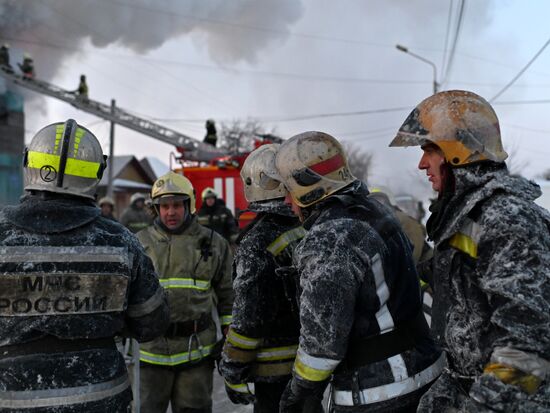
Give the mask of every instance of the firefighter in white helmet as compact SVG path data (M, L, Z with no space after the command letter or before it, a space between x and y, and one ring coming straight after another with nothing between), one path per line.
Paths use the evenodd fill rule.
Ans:
M306 234L294 251L294 263L300 278L300 340L291 380L281 400L281 413L299 412L305 399L315 397L321 399L328 381L332 378L332 412L414 411L420 397L441 372L445 360L431 339L422 308L420 288L409 242L393 214L370 196L365 184L351 175L342 146L333 136L320 132L304 132L284 142L275 156L279 179L289 191L286 201L303 221Z
M290 378L298 344L299 328L299 317L296 298L296 280L289 269L292 265L292 250L306 233L284 200L286 189L276 178L275 155L279 145L270 144L261 146L249 155L242 166L241 173L246 198L249 203L248 209L258 215L243 231L237 241L238 246L234 264L234 275L235 303L233 309L233 319L224 349L220 371L225 378L227 392L232 402L243 404L254 403L254 412L259 413L278 413L281 396ZM312 411L320 411L320 403L317 409Z
M195 212L195 196L193 187L189 180L180 174L171 172L157 179L152 188L151 197L158 216L152 225L136 234L151 258L159 275L161 284L167 293L171 311L171 322L165 336L143 345L140 350L141 370L141 413L165 412L170 401L173 412L198 413L209 413L212 409L212 393L214 357L220 357L216 326L212 318L213 311L217 312L222 328L226 330L231 321L233 298L231 275L232 254L228 243L216 232L199 224Z
M123 226L102 216L94 201L97 187L106 165L99 141L89 130L70 119L44 127L32 139L25 153L24 176L26 194L19 205L3 208L0 218L0 412L40 412L49 413L106 412L125 413L129 411L132 395L124 359L115 346L114 335L122 335L143 341L150 340L163 333L169 321L168 306L152 264L135 237Z
M434 256L422 273L429 273L434 294L432 310L432 329L436 338L446 350L449 367L423 398L419 410L424 412L459 411L479 411L534 412L550 411L550 281L550 214L532 201L542 194L537 185L519 176L510 175L504 162L508 156L503 148L497 115L489 103L480 96L468 91L453 90L439 93L425 99L411 113L400 128L390 146L420 146L423 151L418 168L425 171L438 198L430 209L432 213L427 223L428 236L434 241Z

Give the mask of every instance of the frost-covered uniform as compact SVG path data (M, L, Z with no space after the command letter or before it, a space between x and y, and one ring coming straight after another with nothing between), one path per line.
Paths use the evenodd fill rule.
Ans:
M119 224L100 216L100 210L87 200L72 198L26 196L18 206L6 207L0 215L0 412L81 413L127 412L132 397L123 356L116 349L113 336L121 334L142 340L150 340L164 332L169 322L168 307L164 293L160 287L151 262L134 236Z
M449 368L422 399L420 412L440 412L451 407L480 412L488 409L510 412L550 412L550 386L547 378L536 393L530 396L517 386L507 385L492 376L482 373L496 347L507 347L550 360L550 213L532 202L540 193L538 186L520 177L510 176L504 164L483 164L454 168L455 190L451 198L430 219L427 231L436 244L432 263L434 296L432 328L448 354Z
M280 397L290 377L298 345L299 329L299 316L296 301L296 281L292 274L284 274L284 269L292 265L292 250L305 233L298 220L283 200L272 200L259 203L250 204L249 209L257 214L256 218L240 235L234 263L234 279L235 301L233 307L233 320L225 345L220 370L230 388L237 392L247 392L247 382L255 383L256 402L254 412L278 412ZM283 272L275 273L281 268Z
M422 311L420 287L411 254L410 244L390 210L371 198L367 198L368 190L360 181L355 182L309 208L309 216L304 223L307 234L295 250L294 260L301 279L300 315L301 332L291 389L294 395L306 388L321 390L320 382L326 380L333 374L332 389L334 412L398 411L402 408L414 408L420 396L438 375L444 361L431 338Z
M138 233L138 237L153 262L161 283L167 293L171 312L171 323L165 335L141 346L140 353L143 368L141 372L141 412L165 412L170 400L174 411L189 411L206 412L211 410L212 377L213 361L209 356L216 347L216 329L211 313L216 307L223 328L230 324L233 295L231 280L231 270L232 256L229 245L219 234L200 225L193 214L180 230L171 233L157 218L152 226Z

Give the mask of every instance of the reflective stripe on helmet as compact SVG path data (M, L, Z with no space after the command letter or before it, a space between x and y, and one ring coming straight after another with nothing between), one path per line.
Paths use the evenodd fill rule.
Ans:
M306 235L306 230L302 227L298 227L291 230L287 231L283 233L278 237L267 247L267 251L276 256L280 254L289 244L302 238Z
M445 357L442 353L438 360L425 369L413 376L409 377L404 380L371 388L364 389L355 394L351 391L337 390L333 388L333 400L335 405L342 406L353 406L358 404L354 402L354 397L358 395L359 404L363 405L381 402L402 396L415 391L428 384L437 378L445 366Z
M185 352L168 355L151 353L140 349L140 361L146 362L151 364L171 366L198 361L210 354L215 344L204 346L202 346L190 352Z
M238 333L232 328L230 328L227 335L227 341L236 347L249 350L258 348L260 344L261 339L248 337Z
M94 402L112 397L124 391L130 387L130 383L126 374L113 380L95 384L89 384L81 386L55 389L12 391L0 391L0 408L21 409L28 409L72 405L82 403Z
M160 284L165 288L184 288L200 290L205 291L210 289L211 285L210 281L205 281L189 278L170 278L166 279L159 279Z
M294 372L302 378L311 381L322 381L328 378L339 364L341 360L337 360L325 358L316 357L309 355L302 349L298 348L296 360L294 366Z
M66 162L64 174L86 178L98 179L98 175L101 165L97 162L93 162L72 158L68 158ZM52 166L56 171L60 171L60 162L61 158L59 155L55 155L39 152L29 151L27 155L27 167L31 168L40 169L45 166Z

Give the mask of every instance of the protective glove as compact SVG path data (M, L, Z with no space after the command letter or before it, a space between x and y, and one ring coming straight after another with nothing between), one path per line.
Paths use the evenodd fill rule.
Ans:
M233 384L225 381L225 387L228 397L232 403L237 404L247 405L255 402L255 395L251 392L247 383Z
M287 385L281 397L279 413L301 413L305 411L317 412L316 411L322 412L322 400L324 391L328 383L328 380L319 382L307 381L294 377Z
M499 363L489 363L484 369L484 374L490 374L494 376L504 383L518 386L525 392L529 394L534 394L538 389L542 380L536 376L507 365Z

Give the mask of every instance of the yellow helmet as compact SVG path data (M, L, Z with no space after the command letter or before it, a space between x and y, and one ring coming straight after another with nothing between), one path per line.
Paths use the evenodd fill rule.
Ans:
M304 207L311 205L353 182L356 178L351 174L344 151L340 143L332 136L322 132L310 131L295 136L284 142L277 153L275 161L278 174L277 179L283 183L297 205Z
M80 125L73 119L51 124L38 131L26 149L24 160L24 172L25 190L34 190L65 194L87 198L94 200L97 188L106 167L106 156L104 156L99 142L92 132Z
M509 155L503 150L498 119L496 114L490 104L480 96L468 91L453 90L438 93L422 101L411 113L400 128L396 136L388 146L408 146L423 145L430 142L438 146L443 152L447 161L453 166L466 165L478 161L489 160L502 163Z
M158 204L161 198L172 196L182 196L186 199L189 199L190 205L190 213L194 214L196 210L194 189L190 181L184 176L171 171L157 179L153 185L151 192L151 197L154 204Z
M267 144L261 146L252 152L248 156L243 164L240 175L244 185L245 196L248 202L254 202L268 200L285 197L287 192L281 182L274 178L278 176L275 164L275 157L280 144Z
M203 200L207 198L212 197L217 198L217 194L214 189L210 187L206 187L202 192L201 195L201 199Z

